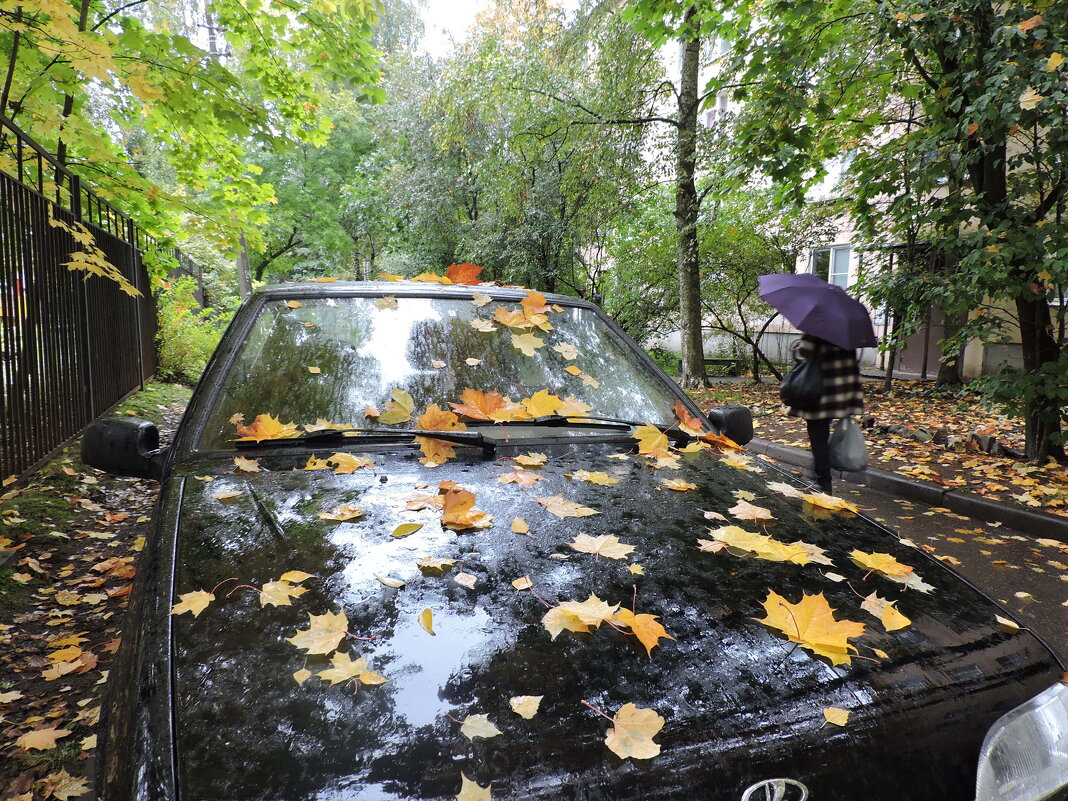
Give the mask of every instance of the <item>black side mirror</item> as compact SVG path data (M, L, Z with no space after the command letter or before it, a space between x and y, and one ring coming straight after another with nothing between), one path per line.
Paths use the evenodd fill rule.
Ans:
M727 405L712 409L707 413L707 417L721 432L739 445L745 445L753 439L754 431L751 411L748 407L739 405Z
M84 431L81 454L82 461L91 466L114 474L158 479L162 476L164 458L157 426L150 421L136 418L101 418L90 423Z

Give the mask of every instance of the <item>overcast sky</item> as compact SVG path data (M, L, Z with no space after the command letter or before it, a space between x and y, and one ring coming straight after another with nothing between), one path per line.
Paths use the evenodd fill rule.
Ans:
M425 26L425 33L422 46L432 56L439 58L445 55L466 38L466 31L473 24L476 13L489 7L491 0L429 0L422 14Z

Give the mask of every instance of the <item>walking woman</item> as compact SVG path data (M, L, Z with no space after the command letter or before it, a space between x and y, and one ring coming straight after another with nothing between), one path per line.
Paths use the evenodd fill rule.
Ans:
M822 492L832 494L832 485L829 441L832 420L863 413L863 393L860 382L859 365L855 350L846 350L810 334L804 334L795 344L794 360L798 362L817 357L822 362L823 392L817 407L811 410L803 410L788 406L788 415L805 419L813 460L816 482Z

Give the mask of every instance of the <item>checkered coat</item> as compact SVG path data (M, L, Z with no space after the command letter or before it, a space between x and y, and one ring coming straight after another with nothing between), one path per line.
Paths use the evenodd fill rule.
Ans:
M863 414L863 394L859 377L859 366L855 350L845 350L823 340L805 334L796 344L794 358L796 362L810 358L818 350L823 369L824 391L818 407L813 410L802 410L788 406L788 415L805 419L832 419Z

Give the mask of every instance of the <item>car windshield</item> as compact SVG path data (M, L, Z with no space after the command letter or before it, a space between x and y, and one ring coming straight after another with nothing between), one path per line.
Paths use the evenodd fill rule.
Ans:
M631 346L591 310L558 305L537 312L537 303L494 300L479 306L464 297L326 297L296 301L274 300L265 303L221 385L198 447L207 450L233 447L237 422L249 423L262 413L299 426L331 424L356 428L416 427L420 417L431 403L446 411L473 398L464 392L496 393L517 405L515 415L494 413L494 419L515 420L547 414L584 414L663 424L674 419L672 408L677 399L665 382L644 364ZM411 416L399 421L409 401Z

